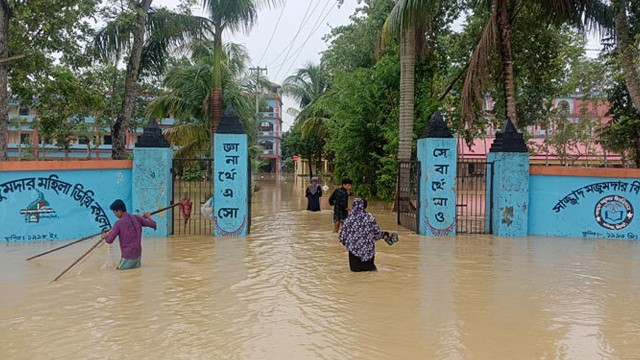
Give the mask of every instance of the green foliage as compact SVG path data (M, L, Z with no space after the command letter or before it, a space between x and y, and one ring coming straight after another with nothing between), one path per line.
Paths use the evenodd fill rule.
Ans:
M168 140L179 147L176 157L195 157L204 155L209 153L211 144L209 103L212 86L212 74L214 66L214 45L212 41L195 40L188 45L191 56L173 60L173 65L166 74L163 83L164 90L159 95L150 105L147 111L149 115L157 117L174 117L177 125L165 132ZM225 48L222 64L223 96L223 107L233 106L250 138L250 142L255 142L256 137L257 125L253 100L247 96L247 91L249 78L246 70L248 57L245 48L234 44L227 44ZM250 148L253 158L258 158L258 148Z
M640 155L637 150L640 148L640 113L634 107L632 103L627 89L622 81L618 81L614 85L608 92L608 97L610 104L609 114L613 116L613 121L598 129L598 142L607 150L622 154L624 158L628 158L632 159L636 167L640 167Z

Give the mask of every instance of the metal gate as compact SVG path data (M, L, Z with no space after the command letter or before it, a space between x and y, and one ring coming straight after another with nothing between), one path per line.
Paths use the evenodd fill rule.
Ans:
M417 223L417 206L419 195L420 161L399 161L398 166L397 193L397 224L416 232L418 228Z
M493 167L493 163L482 160L478 161L466 159L458 162L457 167L456 229L457 233L476 234L492 234L492 201Z
M207 158L194 158L190 159L182 158L174 158L172 172L173 180L173 203L185 198L190 199L193 203L191 214L189 221L185 223L184 219L178 210L173 211L173 234L178 235L213 235L213 221L209 219L201 214L201 207L212 197L213 191L213 159Z

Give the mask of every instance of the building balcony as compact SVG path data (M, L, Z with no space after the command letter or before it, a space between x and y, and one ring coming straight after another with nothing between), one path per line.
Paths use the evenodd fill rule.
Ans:
M19 118L22 123L25 124L29 123L33 123L34 121L35 116L33 115L9 115L9 121L10 125L12 123L17 124Z
M274 119L277 117L275 112L261 112L260 115L261 118Z
M258 137L263 138L265 137L280 138L278 132L274 131L258 131Z

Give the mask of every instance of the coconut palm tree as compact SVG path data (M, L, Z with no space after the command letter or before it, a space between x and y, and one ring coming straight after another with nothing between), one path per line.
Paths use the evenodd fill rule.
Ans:
M166 90L151 103L147 110L150 116L159 117L165 117L169 116L177 120L177 124L164 132L170 142L179 147L175 157L196 157L209 153L211 149L210 112L212 81L212 74L214 67L214 43L209 40L195 40L188 45L188 50L191 54L190 58L183 58L169 70L164 79L163 86ZM250 130L255 128L255 116L252 100L246 95L255 89L253 79L248 75L247 66L249 59L246 49L240 45L229 43L224 46L221 65L224 94L222 102L225 107L233 106L240 119L252 140L254 133ZM261 84L264 88L269 84Z
M636 110L640 111L640 76L636 64L636 60L640 55L640 53L632 38L629 27L629 19L627 15L627 6L631 6L630 1L616 0L613 2L615 13L615 30L617 49L617 53L625 82L629 95Z
M297 70L295 74L286 78L282 87L282 92L294 98L298 103L301 110L297 113L295 121L300 123L302 140L309 139L316 139L318 142L318 147L315 153L315 159L308 159L312 176L312 163L315 162L317 172L321 171L322 163L322 151L328 135L328 131L326 123L330 117L327 106L325 106L330 87L330 81L325 71L320 65L316 65L312 63L308 63Z
M487 77L490 70L491 55L498 52L501 63L501 67L505 104L505 116L509 118L517 125L518 120L516 108L516 93L514 76L514 63L511 48L512 25L520 13L528 8L540 10L546 16L544 20L556 23L568 23L579 28L610 28L612 20L608 6L601 0L492 0L485 2L490 5L491 14L485 25L482 35L471 56L463 87L461 117L464 123L471 127L474 119L473 101L481 102L484 95L483 91L485 87ZM386 27L391 31L400 31L424 21L431 14L430 10L438 6L445 0L399 0L390 15Z
M223 100L222 91L223 84L222 73L223 43L222 40L223 32L228 31L234 33L242 30L247 31L253 26L257 19L257 13L259 8L265 5L270 6L280 3L280 0L202 0L203 6L213 24L214 50L211 94L210 111L209 109L211 134L215 133L215 131L220 121L222 114L222 104Z
M206 18L188 14L176 13L163 8L159 9L150 8L152 0L130 1L130 6L134 11L135 22L130 21L131 13L122 13L99 30L94 39L94 48L98 57L102 59L109 59L117 64L122 53L128 50L130 54L127 65L124 94L121 107L118 113L116 121L112 129L113 142L112 155L114 159L126 159L126 135L138 94L137 89L137 81L142 74L160 73L164 72L169 51L177 45L186 43L190 39L203 37L210 32L211 22Z

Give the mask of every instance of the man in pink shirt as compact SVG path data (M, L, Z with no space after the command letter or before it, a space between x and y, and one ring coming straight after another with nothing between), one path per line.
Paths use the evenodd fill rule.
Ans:
M156 223L151 217L149 212L144 213L143 216L132 215L127 213L125 204L122 200L118 199L111 204L110 208L119 219L114 226L109 232L102 233L101 237L109 244L113 243L118 235L121 252L121 260L117 268L119 270L123 270L137 268L141 266L141 254L142 250L141 246L142 226L156 229Z

